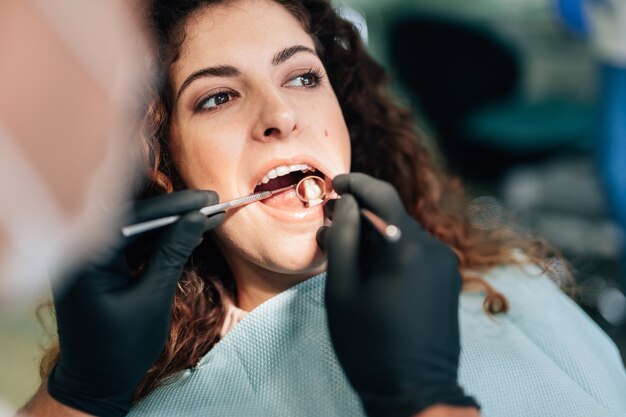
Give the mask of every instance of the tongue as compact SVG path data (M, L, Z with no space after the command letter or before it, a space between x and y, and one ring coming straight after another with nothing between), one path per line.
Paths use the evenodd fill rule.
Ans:
M304 203L299 199L294 188L281 192L276 194L268 198L261 201L262 203L275 208L291 210L300 209L305 207Z

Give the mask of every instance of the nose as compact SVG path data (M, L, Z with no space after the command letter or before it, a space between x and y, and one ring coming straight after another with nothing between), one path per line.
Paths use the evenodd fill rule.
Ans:
M253 139L260 141L265 141L273 139L284 139L297 130L296 113L293 107L281 96L279 91L271 90L267 90L264 94L258 118L253 130Z

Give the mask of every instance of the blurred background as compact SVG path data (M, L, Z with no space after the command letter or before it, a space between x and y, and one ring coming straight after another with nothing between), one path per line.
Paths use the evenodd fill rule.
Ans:
M472 200L469 214L478 227L491 228L506 222L515 225L521 233L541 237L560 251L573 267L576 281L576 301L614 339L626 359L626 299L623 292L626 276L624 227L626 182L626 94L624 78L626 56L618 56L599 44L582 1L554 0L385 0L344 0L345 13L367 30L368 49L390 70L396 93L415 110L419 125L447 159L448 169L464 180ZM626 40L623 32L613 32L622 52ZM595 6L609 7L608 2L590 0Z
M606 64L590 43L589 26L584 20L579 2L542 0L341 0L343 13L361 26L371 52L392 73L394 89L402 100L415 109L420 127L446 157L449 170L463 177L471 197L470 214L477 227L489 228L511 221L524 234L541 236L564 254L574 269L577 287L576 300L616 342L626 358L626 299L623 291L626 280L625 247L621 182L613 180L626 170L624 155L611 141L620 136L626 144L626 131L615 132L607 115L615 101L626 102L626 97L612 97L613 67ZM37 368L42 345L48 339L36 319L34 303L2 314L0 325L0 393L9 404L17 407L28 399L39 384Z

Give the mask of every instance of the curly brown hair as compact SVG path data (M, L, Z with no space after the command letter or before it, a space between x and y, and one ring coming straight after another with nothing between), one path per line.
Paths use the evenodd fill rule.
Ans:
M465 290L485 291L484 310L490 314L505 312L508 308L506 299L479 276L495 265L523 263L513 249L521 250L529 261L549 270L548 247L542 240L528 238L503 225L487 229L474 226L466 214L467 203L460 180L451 177L434 162L439 156L427 147L424 139L417 132L411 110L395 102L387 88L388 78L384 69L368 55L358 32L351 23L340 17L327 0L274 0L293 14L313 39L340 104L349 130L352 150L352 168L392 183L398 191L406 209L427 231L449 245L457 253ZM150 368L137 388L134 400L144 397L167 377L181 370L195 366L219 339L219 331L225 315L225 300L236 299L236 289L229 271L213 239L207 238L193 253L181 277L172 309L172 322L169 337L158 361ZM185 188L170 157L167 142L168 120L172 110L172 91L168 76L169 69L177 60L185 34L184 27L189 18L204 8L234 0L154 0L149 15L150 26L154 31L157 50L155 60L160 66L160 84L154 86L144 121L144 131L138 148L147 168L147 185L140 194L140 199ZM58 358L58 346L49 350L42 361L42 376L47 375Z

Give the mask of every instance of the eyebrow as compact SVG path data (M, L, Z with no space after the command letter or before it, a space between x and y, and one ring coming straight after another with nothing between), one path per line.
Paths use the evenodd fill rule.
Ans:
M219 66L203 68L193 73L184 80L176 96L176 101L179 99L185 89L196 79L208 77L225 77L229 78L241 76L241 71L234 66L226 65L219 65ZM282 50L275 54L271 62L273 66L278 66L286 61L296 54L302 52L310 53L316 56L318 56L317 52L313 49L302 45L293 45Z
M242 74L236 67L230 66L220 65L220 66L204 68L193 73L185 79L179 90L177 95L176 100L178 100L183 92L191 83L197 79L201 78L210 77L236 77Z
M272 66L277 66L283 63L294 55L300 52L306 52L318 56L316 51L308 47L301 45L295 45L286 48L279 52L273 57L272 62Z

